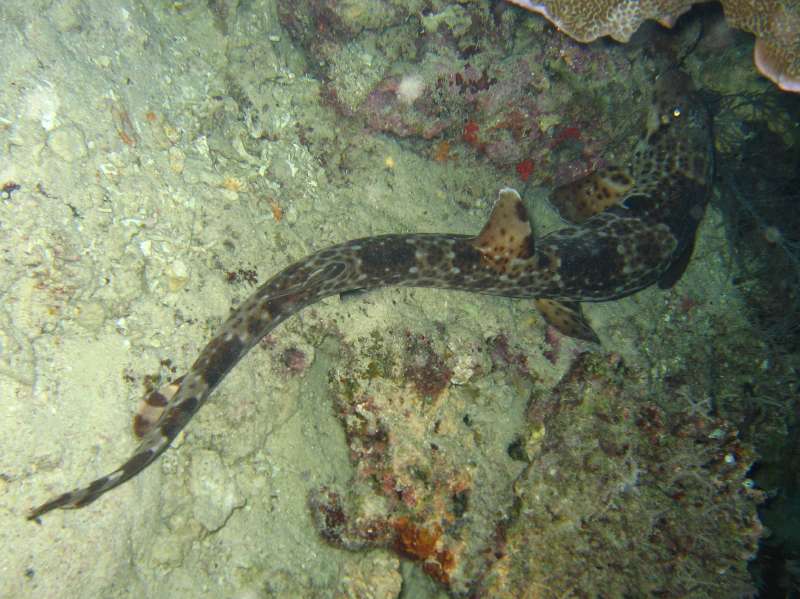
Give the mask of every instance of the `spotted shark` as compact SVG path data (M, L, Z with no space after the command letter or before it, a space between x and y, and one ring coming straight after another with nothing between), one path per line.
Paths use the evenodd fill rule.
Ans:
M478 235L432 234L390 234L353 240L318 251L284 269L261 286L240 307L236 308L185 374L144 398L134 421L134 432L142 439L130 458L115 470L85 486L60 495L29 511L28 518L34 520L56 508L82 508L141 472L167 449L237 362L264 337L290 316L327 296L390 286L442 288L517 298L532 298L548 322L568 335L596 343L599 339L580 311L580 302L603 302L625 297L652 285L668 288L680 278L692 255L697 230L709 197L714 162L710 116L685 74L672 70L656 81L644 131L626 166L606 167L554 190L550 201L568 225L535 241L526 209L515 189L501 189L488 221Z

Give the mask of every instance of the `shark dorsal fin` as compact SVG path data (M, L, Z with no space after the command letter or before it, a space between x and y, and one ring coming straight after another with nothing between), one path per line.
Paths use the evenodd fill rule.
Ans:
M504 188L499 191L498 198L489 219L478 236L471 243L475 249L481 253L485 264L495 270L502 272L506 270L512 260L516 258L523 259L533 256L534 246L531 228L528 214L517 191L510 188Z

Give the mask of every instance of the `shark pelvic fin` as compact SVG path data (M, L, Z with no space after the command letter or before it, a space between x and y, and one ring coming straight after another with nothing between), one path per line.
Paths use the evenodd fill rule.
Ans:
M583 315L578 303L561 302L549 299L536 299L535 303L536 307L548 324L554 327L564 335L594 343L600 344L599 338Z

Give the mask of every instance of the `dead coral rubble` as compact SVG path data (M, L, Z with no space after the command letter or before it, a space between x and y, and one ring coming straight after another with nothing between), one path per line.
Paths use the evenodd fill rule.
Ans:
M429 577L457 593L468 593L470 585L489 564L483 549L494 544L497 515L512 508L512 483L524 465L511 459L506 449L513 440L513 428L503 421L504 416L514 423L521 419L524 401L503 409L505 399L515 396L509 387L518 381L517 373L488 375L494 389L482 393L486 405L474 419L468 414L478 412L474 396L480 392L469 381L454 386L448 382L464 354L480 352L489 371L489 344L456 355L425 337L408 333L397 346L375 334L347 360L350 365L331 376L330 386L337 412L345 431L356 474L345 490L324 489L311 499L311 508L322 537L344 548L387 547L418 564Z
M734 597L748 596L754 591L746 563L754 554L761 527L755 511L762 494L754 490L746 475L754 457L724 421L686 411L668 412L650 402L637 381L610 356L582 354L550 396L532 401L529 413L530 441L526 448L532 462L515 484L516 514L504 533L503 555L486 573L475 596L501 598L521 597L596 596L600 588L604 596Z
M561 35L532 35L509 4L484 1L455 3L439 0L427 3L381 1L373 12L348 3L319 0L301 3L279 0L277 5L282 24L308 57L307 69L319 77L323 102L368 131L424 142L415 145L440 163L471 159L477 156L522 182L539 183L575 178L592 169L601 160L605 146L628 128L632 106L636 106L638 90L648 87L656 70L651 58L629 46L588 47Z
M324 538L345 548L387 547L421 564L422 570L456 596L504 598L575 596L635 596L744 597L754 589L747 568L761 531L755 508L762 497L746 476L755 456L725 421L666 398L651 396L645 377L612 354L581 354L553 389L513 368L477 372L467 385L446 385L432 398L404 376L416 352L409 345L390 351L374 339L363 349L354 349L350 367L331 376L331 390L348 438L356 474L346 490L323 489L310 503ZM486 355L486 364L496 364L497 341L490 339L477 351ZM457 356L436 356L443 368L451 367ZM521 400L498 409L502 396L516 396ZM436 343L426 346L428 354L437 354ZM524 396L531 396L523 415Z

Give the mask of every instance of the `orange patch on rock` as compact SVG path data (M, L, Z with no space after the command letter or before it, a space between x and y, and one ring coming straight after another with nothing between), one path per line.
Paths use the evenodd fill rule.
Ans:
M442 534L442 529L437 523L427 528L418 526L411 522L408 517L399 517L391 524L397 534L394 543L395 550L402 555L423 563L423 569L428 575L443 584L449 584L449 574L453 569L455 562L453 554L449 551L438 548Z
M446 140L439 143L435 148L433 157L435 161L440 162L445 162L451 158L450 154L450 143Z

